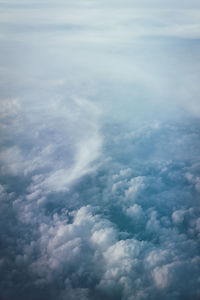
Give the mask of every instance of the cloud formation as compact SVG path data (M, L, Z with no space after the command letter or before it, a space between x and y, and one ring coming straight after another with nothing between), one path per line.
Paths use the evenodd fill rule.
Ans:
M30 292L32 299L53 299L56 294L58 299L161 299L199 298L199 255L198 251L199 243L199 210L198 203L199 191L196 187L199 167L195 159L194 152L185 153L184 148L195 147L194 140L199 133L195 130L195 135L191 135L191 128L179 125L160 125L145 126L138 131L134 130L134 134L127 129L126 136L118 134L118 143L112 142L112 148L104 153L113 159L106 159L99 169L84 177L68 191L58 197L54 195L55 191L47 187L48 197L45 190L30 192L34 179L30 177L29 184L19 196L8 192L8 187L2 186L1 191L4 214L8 218L11 213L15 215L14 226L9 225L6 229L4 243L8 249L2 258L1 263L5 271L1 286L2 296L12 300L16 292L20 294L21 299L25 299ZM174 154L173 149L166 149L165 144L166 139L175 139L178 131L181 145ZM142 144L145 145L145 153L137 154ZM12 246L9 236L15 237L16 247ZM130 146L128 150L125 146L119 151L119 143ZM149 142L153 140L155 145L151 150ZM175 155L173 161L168 160L169 150L171 158ZM119 156L126 157L126 161L119 160ZM7 285L12 285L12 291L8 291ZM163 153L159 152L157 148L162 149ZM16 275L19 281L15 284ZM25 275L26 281L21 283Z
M30 1L13 0L0 3L2 28L0 34L2 45L0 51L2 75L0 77L1 99L0 202L0 298L6 300L56 300L152 300L200 299L200 261L199 250L200 234L199 200L200 186L200 166L199 161L200 135L199 112L199 47L198 43L200 18L198 1L169 1L165 3L156 0L120 1Z

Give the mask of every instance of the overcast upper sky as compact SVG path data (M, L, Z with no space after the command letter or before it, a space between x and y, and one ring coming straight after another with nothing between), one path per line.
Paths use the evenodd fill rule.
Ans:
M160 300L198 300L200 296L200 211L199 207L200 193L200 102L199 98L200 54L200 1L169 0L165 1L152 0L112 1L47 0L37 1L10 0L0 2L0 180L0 300L7 300Z

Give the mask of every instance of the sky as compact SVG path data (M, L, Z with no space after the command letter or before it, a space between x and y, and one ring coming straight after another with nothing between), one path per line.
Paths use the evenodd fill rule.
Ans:
M64 0L14 0L0 1L0 183L0 300L161 300L200 300L200 111L199 88L200 65L200 1L116 0Z

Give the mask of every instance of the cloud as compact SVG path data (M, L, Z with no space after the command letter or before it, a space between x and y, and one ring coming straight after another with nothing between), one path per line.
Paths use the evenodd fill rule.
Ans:
M198 1L169 1L163 4L156 0L145 1L106 1L64 1L32 1L28 3L13 0L8 3L1 3L1 67L3 71L0 79L1 99L0 202L0 233L1 237L0 278L0 297L10 300L17 299L68 300L78 299L89 300L200 299L199 285L200 260L199 253L200 225L199 208L200 177L199 172L199 111L198 94L199 56L198 45L200 17Z
M67 189L69 184L84 175L95 169L94 161L98 158L102 142L99 130L98 119L98 109L94 104L89 106L87 101L81 98L78 102L71 99L66 103L62 100L56 99L48 102L48 112L45 105L41 106L37 103L29 103L29 107L22 101L18 101L21 106L16 114L7 126L5 124L4 147L0 154L2 174L15 176L20 175L32 174L34 177L32 189L38 189L53 190L57 191ZM15 102L8 102L8 107L10 111L10 116L14 108ZM40 178L40 182L38 185L36 178ZM15 125L14 132L12 130Z
M124 3L111 1L98 3L97 1L72 2L54 1L50 4L45 1L40 4L36 1L31 1L30 6L26 5L18 10L15 5L2 6L2 42L4 46L1 51L2 63L5 76L1 78L3 92L8 96L8 85L13 85L12 94L17 88L20 93L29 86L29 94L35 94L46 93L47 90L58 91L62 93L92 95L101 107L107 120L111 118L117 120L156 119L159 115L160 120L191 115L199 116L199 109L198 97L199 51L198 46L200 17L199 10L199 5L195 0L189 3L177 1L162 3L155 1L129 2ZM12 60L14 68L5 62Z
M159 128L149 125L134 131L134 136L127 128L126 135L118 135L118 142L129 146L129 150L125 147L120 149L128 160L123 161L119 159L118 144L112 141L112 147L104 154L113 158L100 164L98 170L83 177L60 196L52 188L47 195L44 189L29 192L30 187L35 185L32 176L26 173L26 177L30 178L18 196L9 193L9 187L2 186L2 198L5 204L4 214L7 218L15 214L14 226L8 224L4 234L5 251L1 261L4 271L1 286L2 296L13 300L16 291L24 300L30 292L34 300L41 295L44 299L53 299L56 293L58 299L103 299L178 299L183 296L187 299L198 299L199 295L198 285L199 261L198 245L199 241L199 210L195 198L198 194L194 196L194 190L197 168L194 152L182 153L182 149L189 144L193 145L193 139L186 139L191 127L160 124ZM168 150L165 146L166 139L175 139L178 131L183 145L177 148L173 161L168 161ZM146 160L138 154L141 144L148 145L153 138L155 146L150 150L146 146ZM10 235L18 246L11 246ZM8 284L12 285L12 291L7 289ZM15 275L20 281L15 285ZM157 147L163 149L163 153L157 151ZM7 274L9 269L14 271L11 275ZM34 179L40 182L42 178L38 177ZM159 154L155 160L154 152ZM198 126L194 128L197 135ZM22 281L25 275L26 281ZM135 158L137 154L137 164Z

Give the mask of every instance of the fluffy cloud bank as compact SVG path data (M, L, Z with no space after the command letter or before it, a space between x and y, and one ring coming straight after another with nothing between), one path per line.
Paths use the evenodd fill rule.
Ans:
M195 155L196 139L199 135L198 124L188 127L184 124L173 124L169 125L157 123L133 130L127 129L126 134L119 134L113 141L113 128L107 128L107 136L111 144L104 151L104 162L91 174L85 174L80 181L70 186L70 190L55 190L46 185L40 192L32 190L35 185L35 177L25 172L28 183L24 183L19 194L10 192L11 187L5 185L1 187L2 226L1 230L4 235L3 244L5 248L1 260L2 273L1 288L3 299L14 299L16 293L22 299L55 299L127 299L199 299L199 274L200 270L199 243L200 234L199 205L199 191L198 187L199 173L198 154ZM5 227L5 219L13 221ZM180 139L176 144L177 133ZM167 140L168 149L164 146Z

